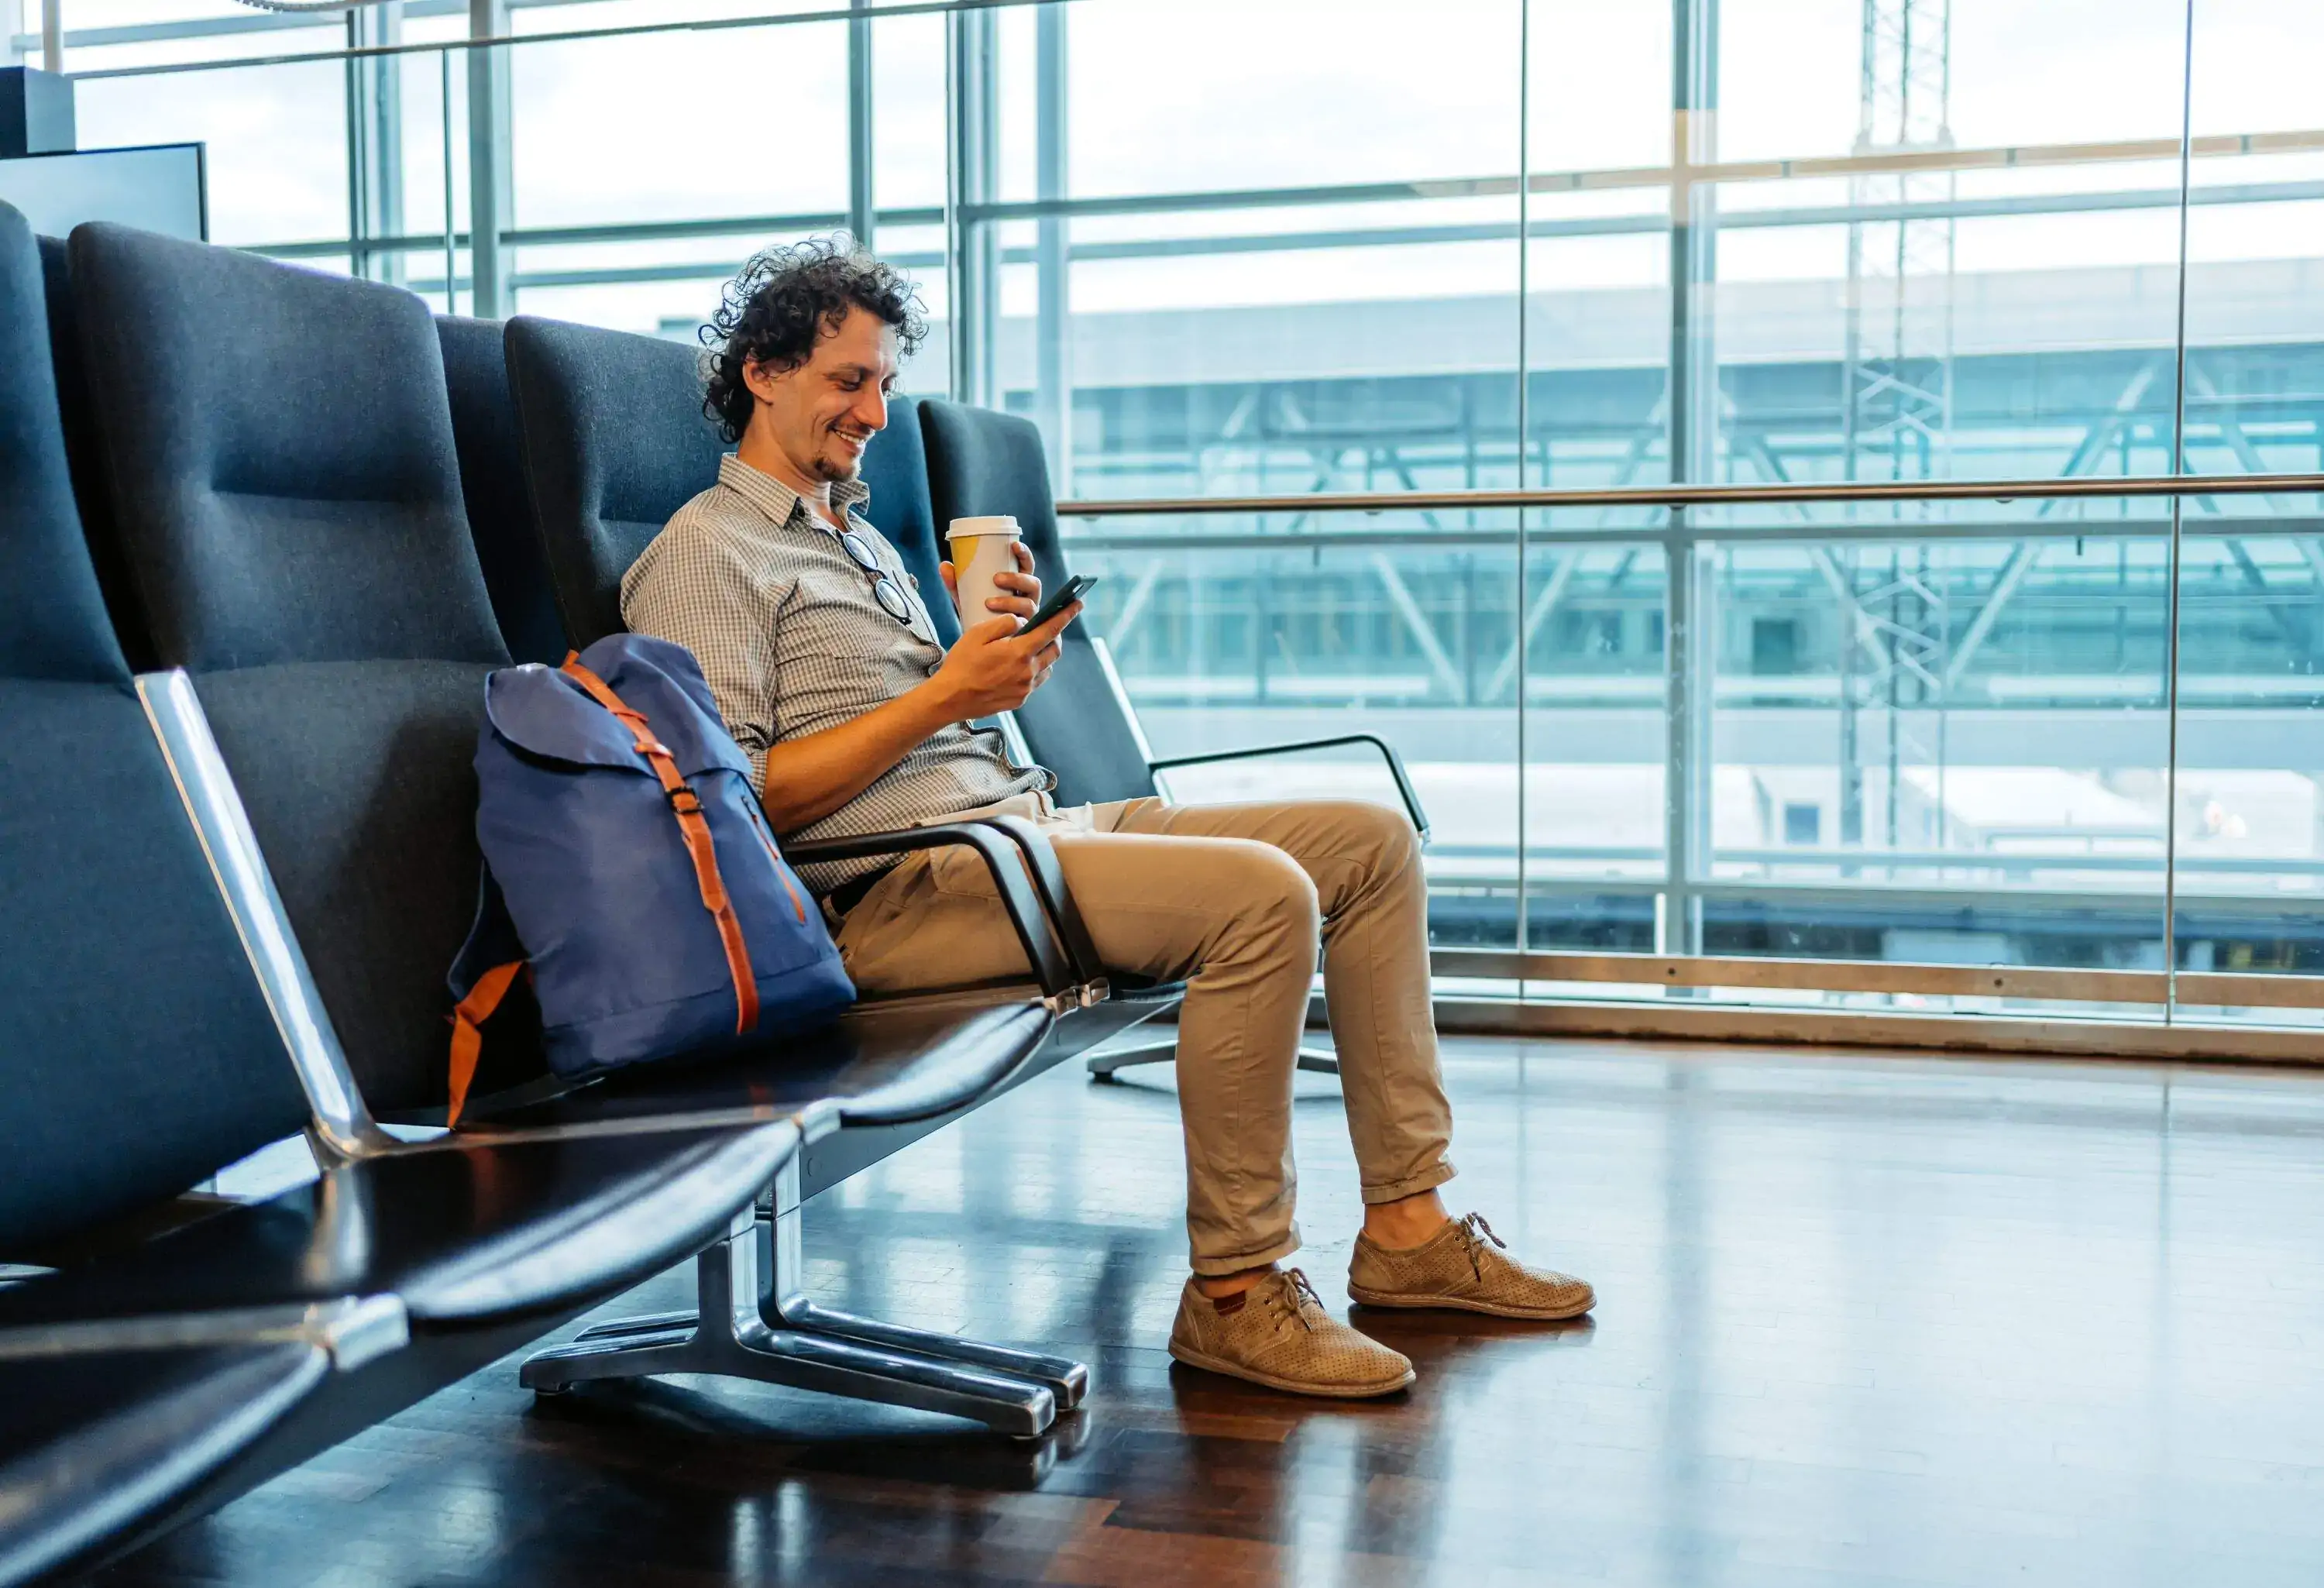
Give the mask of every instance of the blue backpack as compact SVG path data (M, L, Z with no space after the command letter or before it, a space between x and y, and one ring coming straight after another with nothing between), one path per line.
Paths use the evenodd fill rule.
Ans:
M807 1025L851 1003L855 994L820 912L779 854L752 787L749 763L724 729L697 662L683 646L642 635L616 634L599 641L557 669L531 663L491 673L475 762L479 784L477 830L486 865L477 919L447 977L455 1000L449 1121L456 1123L481 1054L481 1024L498 1007L519 971L530 970L549 1068L565 1078L734 1047L746 1036Z

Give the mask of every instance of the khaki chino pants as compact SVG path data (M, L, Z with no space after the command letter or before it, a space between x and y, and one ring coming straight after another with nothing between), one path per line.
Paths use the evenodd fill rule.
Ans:
M1367 802L1316 801L1183 807L1151 799L1054 811L1044 796L1026 794L991 808L1037 819L1051 840L1097 949L1109 967L1189 983L1179 1020L1177 1072L1188 1167L1188 1220L1194 1270L1216 1276L1266 1264L1297 1250L1291 1132L1293 1079L1321 936L1328 1011L1365 1201L1378 1204L1424 1192L1449 1180L1450 1109L1441 1084L1430 995L1425 884L1416 835L1403 815ZM1021 975L1028 970L982 860L964 847L915 854L881 881L846 917L836 937L849 972L865 992L890 993Z

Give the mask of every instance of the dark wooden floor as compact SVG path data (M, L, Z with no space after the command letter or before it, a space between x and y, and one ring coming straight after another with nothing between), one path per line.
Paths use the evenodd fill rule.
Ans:
M1481 1208L1521 1251L1588 1274L1603 1297L1594 1320L1551 1330L1448 1317L1367 1320L1420 1364L1415 1390L1370 1408L1313 1404L1172 1367L1162 1349L1183 1271L1179 1136L1166 1079L1098 1089L1065 1072L922 1144L811 1208L812 1288L859 1311L1087 1354L1097 1373L1092 1404L1046 1446L1013 1447L935 1417L699 1379L531 1402L503 1363L337 1449L106 1574L106 1584L1000 1583L1718 1584L2321 1584L2324 1572L2324 1076L1584 1044L1453 1043L1458 1208ZM1358 1208L1333 1084L1302 1077L1306 1267L1336 1305ZM683 1279L665 1276L609 1312L686 1302Z

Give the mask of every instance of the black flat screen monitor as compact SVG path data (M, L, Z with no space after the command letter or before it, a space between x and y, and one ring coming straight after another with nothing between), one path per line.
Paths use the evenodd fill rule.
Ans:
M0 199L23 211L35 234L62 237L85 220L112 221L193 241L208 241L204 144L188 143L38 154L0 160Z

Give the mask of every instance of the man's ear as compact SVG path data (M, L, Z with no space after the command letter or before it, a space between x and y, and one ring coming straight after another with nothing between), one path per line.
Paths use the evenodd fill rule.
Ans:
M745 386L756 397L762 401L774 402L779 385L794 371L787 369L777 369L758 360L745 360L742 365L742 377Z

